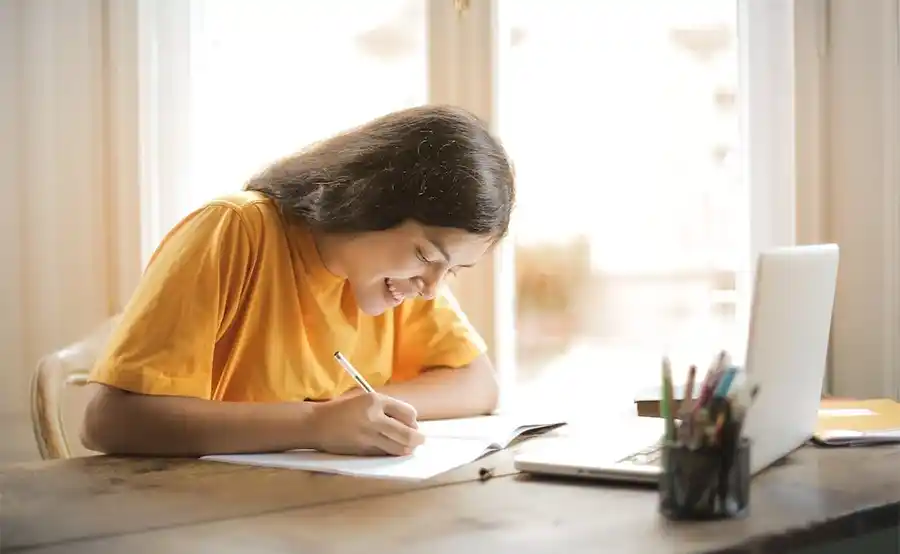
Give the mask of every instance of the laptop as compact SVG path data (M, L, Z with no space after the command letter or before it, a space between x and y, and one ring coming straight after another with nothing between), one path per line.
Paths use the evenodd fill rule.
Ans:
M760 391L745 420L744 435L751 440L750 472L755 475L803 446L813 434L817 421L824 379L839 260L839 247L833 244L777 248L761 253L757 260L744 371L746 377L759 384ZM541 447L523 450L514 457L515 468L524 473L568 476L650 484L657 484L661 471L660 441L664 431L662 418L635 417L624 422L614 421L593 433L593 440L570 436L543 442Z

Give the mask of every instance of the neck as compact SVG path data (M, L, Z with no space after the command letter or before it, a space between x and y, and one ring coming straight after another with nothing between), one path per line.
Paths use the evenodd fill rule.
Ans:
M312 231L313 242L322 263L329 272L338 277L343 278L347 277L340 261L342 257L341 253L347 238L336 235L316 231Z

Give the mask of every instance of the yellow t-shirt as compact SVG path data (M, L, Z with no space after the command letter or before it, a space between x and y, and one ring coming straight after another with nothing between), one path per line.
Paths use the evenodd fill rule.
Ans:
M486 347L447 290L433 300L413 299L375 318L359 311L347 281L330 273L320 259L311 235L302 226L286 225L273 202L256 192L242 192L215 200L189 215L170 231L155 252L140 283L126 307L102 357L92 371L91 380L135 392L232 401L274 401L323 400L338 396L356 385L332 357L339 349L375 388L392 381L407 380L429 367L459 367L470 364Z

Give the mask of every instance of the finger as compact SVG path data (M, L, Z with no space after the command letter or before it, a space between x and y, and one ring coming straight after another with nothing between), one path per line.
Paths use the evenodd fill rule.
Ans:
M399 421L390 417L384 416L382 420L376 428L381 434L405 447L414 447L419 445L424 441L424 437L416 430L405 425Z
M417 414L415 410L411 405L396 399L389 397L383 397L383 410L385 414L395 419L409 427L414 429L418 429Z
M380 433L373 433L373 434L370 440L371 445L385 454L393 456L401 456L410 454L412 450L408 447Z

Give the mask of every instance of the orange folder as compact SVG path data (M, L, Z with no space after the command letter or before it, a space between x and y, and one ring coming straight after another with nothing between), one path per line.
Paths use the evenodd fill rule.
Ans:
M860 446L895 443L900 444L900 402L885 398L858 400L826 398L821 401L817 426L813 436L813 443L825 446Z

